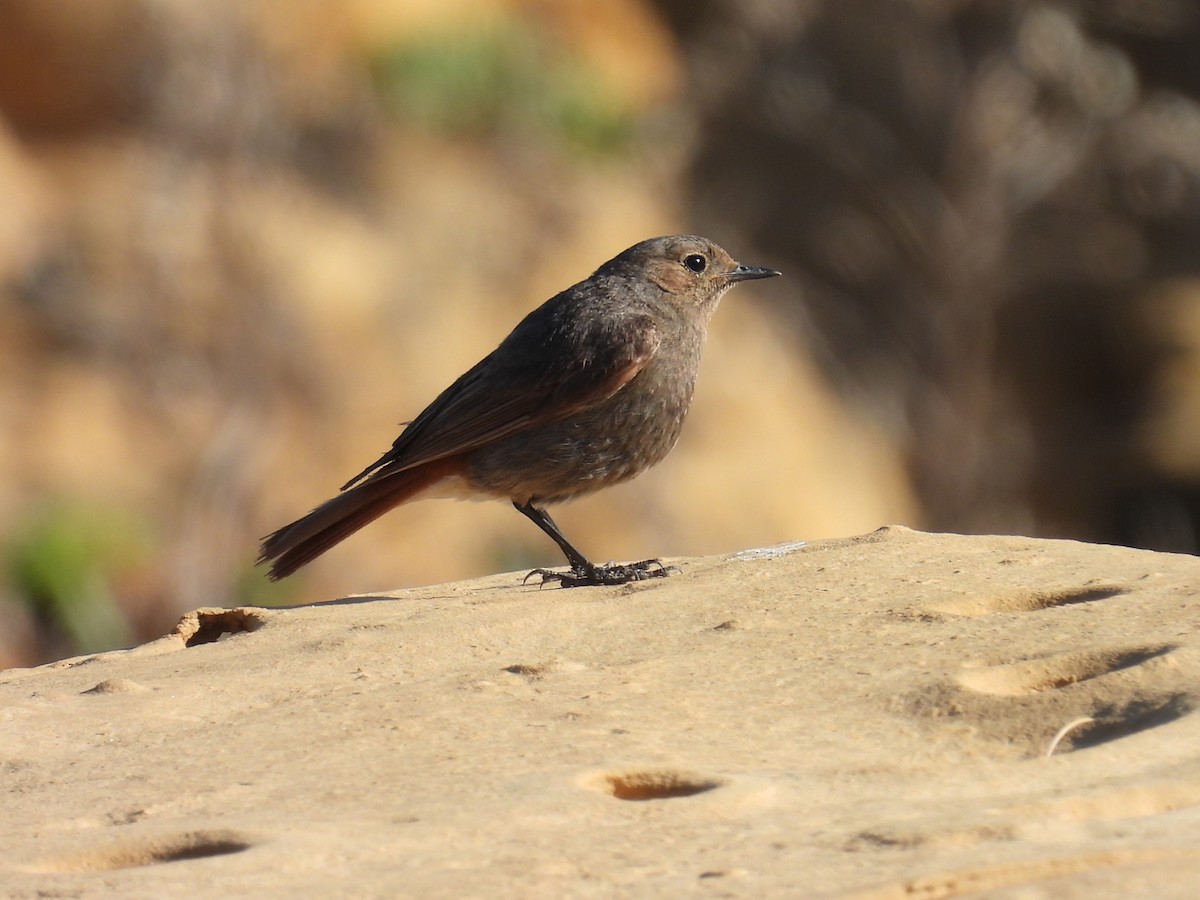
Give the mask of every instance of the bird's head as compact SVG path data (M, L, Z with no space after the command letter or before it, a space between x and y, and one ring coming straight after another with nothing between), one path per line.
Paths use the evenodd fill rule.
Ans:
M673 235L648 239L631 247L606 265L616 268L624 275L651 283L678 303L698 306L710 313L724 293L735 284L741 281L773 277L782 274L774 269L743 265L735 260L721 247L707 238L691 235Z

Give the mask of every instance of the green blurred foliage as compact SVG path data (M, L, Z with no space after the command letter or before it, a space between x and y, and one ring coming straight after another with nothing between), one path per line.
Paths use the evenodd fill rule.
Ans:
M146 523L129 512L67 501L50 502L23 519L23 526L4 549L4 573L14 595L27 606L35 617L68 640L76 652L82 653L130 645L135 639L132 628L116 599L123 584L137 581L154 554L154 543Z
M284 581L274 582L265 577L261 568L249 564L239 568L233 587L234 605L239 606L279 607L304 602L309 599L303 572Z
M469 29L433 30L399 42L378 53L370 62L375 86L388 108L399 116L439 132L481 138L509 132L542 135L559 141L570 149L600 154L618 152L630 145L635 121L607 96L599 77L555 47L535 29L517 20L499 20Z

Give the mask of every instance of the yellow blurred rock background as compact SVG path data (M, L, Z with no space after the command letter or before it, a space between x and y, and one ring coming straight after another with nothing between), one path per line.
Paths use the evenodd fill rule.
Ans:
M678 109L682 70L673 38L642 3L354 2L157 3L78 0L6 3L0 35L0 255L2 351L0 520L8 558L0 665L12 665L157 635L184 610L211 603L297 602L556 562L557 549L504 505L421 504L390 516L274 591L251 568L258 537L309 509L390 444L398 425L495 344L526 311L643 236L689 229L680 171L689 126ZM850 420L773 329L756 291L746 290L720 311L690 428L670 464L631 485L565 508L559 517L574 539L602 558L710 552L810 535L853 533L911 512L896 461L869 426ZM372 68L395 47L487 34L488 28L511 29L544 53L547 77L569 62L631 133L618 147L576 146L560 126L520 118L450 131L392 110ZM770 264L732 233L711 235L751 262Z
M891 284L914 273L890 266L879 229L923 235L920 219L829 215L814 233L798 224L832 189L805 149L788 146L781 107L839 111L836 159L904 153L853 100L852 79L804 76L832 60L850 72L880 37L868 26L849 34L836 4L535 0L257 0L238 4L177 0L9 0L0 11L0 556L0 667L133 643L164 632L183 611L202 605L296 603L560 562L554 545L503 504L425 503L395 512L277 587L252 568L259 537L310 509L389 445L403 422L500 340L524 313L633 242L661 232L702 231L744 261L785 269L785 277L731 294L715 319L692 417L672 458L639 480L555 513L573 540L599 560L717 552L787 540L853 534L886 523L1111 537L1083 521L1096 507L1054 518L1055 501L1021 481L1043 455L1034 415L1060 416L1074 401L1039 379L1033 406L991 393L997 358L972 373L969 341L942 383L912 378L908 405L878 387L910 384L903 370L860 383L829 368L831 354L851 368L881 342L865 330L850 353L829 309L853 310L811 272L834 271ZM1131 242L1117 224L1087 251L1112 267L1177 352L1138 371L1162 413L1129 426L1155 473L1197 479L1195 345L1196 256L1143 278L1155 234ZM1019 146L1022 109L991 119L983 88L1016 76L989 61L1011 42L1055 74L1058 46L1019 16L1038 12L1028 3L974 35L956 3L886 3L961 51L962 68L907 70L916 84L954 84L915 126L991 128ZM1153 92L1154 108L1121 99L1120 112L1147 116L1172 157L1199 164L1195 105L1183 90ZM943 516L937 475L956 485L960 465L998 472L986 455L943 452L949 436L1000 449L1009 491L956 489ZM1185 198L1176 209L1147 215L1195 223L1195 169L1149 166L1149 201L1172 189ZM960 277L939 277L940 290L989 320L1012 313ZM935 207L955 199L931 180L927 192L865 176L849 184ZM1168 34L1192 40L1185 8L1162 0ZM876 28L889 25L866 0L849 5ZM1108 71L1080 49L1064 66ZM979 253L1012 264L1000 238ZM991 338L1028 347L1018 328ZM1124 46L1111 35L1094 39L1105 54ZM1078 179L1055 196L1095 189ZM1125 138L1130 160L1149 144ZM977 217L996 211L972 193ZM937 306L919 324L937 332ZM1108 470L1080 464L1092 483Z

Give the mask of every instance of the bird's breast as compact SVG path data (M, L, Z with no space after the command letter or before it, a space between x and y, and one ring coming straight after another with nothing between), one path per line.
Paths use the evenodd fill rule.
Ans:
M692 397L696 365L690 360L657 355L640 373L614 395L568 418L513 434L473 452L467 456L468 478L477 489L521 502L555 503L627 480L660 462L674 446L679 437Z

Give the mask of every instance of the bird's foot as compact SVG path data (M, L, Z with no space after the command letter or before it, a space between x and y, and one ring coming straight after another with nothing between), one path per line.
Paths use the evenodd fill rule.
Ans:
M555 583L564 588L584 586L617 585L660 577L666 577L675 572L679 571L677 567L664 565L660 559L649 559L634 563L597 565L589 563L585 565L577 565L566 571L558 571L541 568L532 570L524 579L524 584L536 575L541 577L540 587L550 583Z

